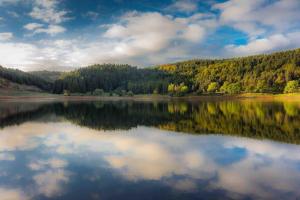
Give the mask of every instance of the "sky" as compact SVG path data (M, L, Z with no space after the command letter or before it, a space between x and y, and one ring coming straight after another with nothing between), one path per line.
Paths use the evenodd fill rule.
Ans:
M66 70L100 63L120 63L143 67L197 58L225 58L237 56L244 56L296 48L300 48L300 0L0 0L0 65L19 69L27 71L44 69L49 70Z

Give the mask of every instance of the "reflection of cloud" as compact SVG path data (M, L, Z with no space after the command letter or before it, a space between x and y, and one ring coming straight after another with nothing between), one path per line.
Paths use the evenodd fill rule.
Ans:
M7 153L0 153L0 162L2 160L11 161L15 160L15 156L13 154Z
M196 183L193 181L189 179L185 179L183 180L175 181L170 183L170 185L179 190L186 191L192 191L196 189L197 187Z
M62 193L62 189L61 184L63 183L67 183L69 180L69 176L67 172L63 170L59 169L60 170L49 170L45 172L37 174L33 178L36 183L38 187L38 192L48 197L51 197L56 196Z
M188 191L197 191L197 180L206 181L209 189L224 190L231 196L256 195L255 198L277 198L278 193L283 194L289 194L291 198L300 196L298 189L300 182L300 176L298 164L300 160L300 148L296 145L283 144L274 142L232 137L212 136L201 136L173 133L152 128L139 127L128 132L124 131L103 132L77 126L64 122L62 123L31 123L23 124L18 127L9 127L0 131L0 138L6 138L10 144L0 143L0 150L4 151L21 150L41 146L47 150L52 151L60 157L70 154L80 157L88 154L90 158L106 162L111 170L129 181L150 180L161 181L177 190ZM68 164L66 160L54 158L31 161L27 166L36 173L33 177L38 189L38 193L49 197L62 193L62 184L69 182L70 173L64 169ZM231 160L230 165L217 161L221 156L226 160ZM246 153L241 156L234 149L240 149Z
M1 200L24 200L28 199L24 194L23 192L17 189L10 189L4 188L0 188L0 196Z
M32 170L40 170L45 168L46 167L55 168L53 169L58 168L62 168L66 167L68 163L66 161L54 158L53 159L45 160L40 160L33 162L29 163L28 167Z
M31 170L36 171L42 171L33 176L33 180L36 182L38 194L42 194L48 197L51 197L56 196L62 193L63 192L62 185L63 183L67 183L69 181L69 177L70 173L63 169L69 164L64 160L63 160L55 158L50 158L52 159L44 160L37 160L29 163L28 166Z
M0 151L12 151L18 149L24 150L25 149L29 149L35 146L35 143L32 141L30 141L31 139L30 135L28 135L28 132L30 132L31 128L25 125L21 130L19 126L14 126L8 127L0 131Z

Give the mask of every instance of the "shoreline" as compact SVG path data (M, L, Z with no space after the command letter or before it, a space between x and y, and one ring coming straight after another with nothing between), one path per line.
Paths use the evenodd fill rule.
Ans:
M229 95L228 94L222 95L194 95L179 97L173 97L166 95L145 95L123 96L68 96L47 94L43 94L21 95L20 96L14 95L4 95L0 96L0 101L24 101L30 100L49 101L53 100L54 101L94 101L98 100L113 101L127 100L138 101L178 101L182 100L187 101L207 101L205 100L213 101L236 100L249 100L272 101L293 101L300 102L300 93L284 94L276 94L254 93L243 93L245 94Z

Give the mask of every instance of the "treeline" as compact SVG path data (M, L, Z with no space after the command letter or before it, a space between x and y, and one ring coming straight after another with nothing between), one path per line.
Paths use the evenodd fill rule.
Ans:
M168 85L172 82L179 82L184 80L184 77L181 75L175 78L174 76L166 72L157 69L149 68L145 69L141 69L127 65L102 64L104 65L95 65L84 68L79 69L74 71L65 73L55 82L53 92L56 93L62 93L67 91L71 93L86 93L90 94L99 93L113 93L121 95L129 92L133 94L140 94L159 93L163 94L168 92Z
M158 66L153 68L141 69L127 65L114 65L110 64L96 65L66 73L58 80L54 83L54 93L62 93L66 91L73 93L89 93L94 94L115 93L120 95L129 93L130 94L168 94L176 96L180 96L189 93L199 94L208 93L228 93L233 94L245 92L264 93L287 93L299 91L300 69L300 49L275 53L268 55L261 55L230 59L212 60L194 60L163 65Z
M168 94L174 96L181 96L190 93L194 94L223 93L228 93L232 94L248 92L261 93L290 93L299 91L300 69L300 49L275 53L267 55L261 55L238 58L213 60L193 60L171 64L162 65L150 68L139 68L126 65L119 65L109 64L95 65L64 73L43 71L27 73L17 70L7 69L0 66L0 77L22 84L33 85L38 87L44 90L59 94L63 93L67 95L74 93L84 95L122 95L145 94Z
M52 91L53 85L49 82L44 79L26 72L20 71L22 70L3 68L5 67L0 66L0 77L16 83L22 84L35 86L43 90L50 92Z
M215 92L226 93L255 92L272 93L295 92L299 90L300 70L300 49L299 49L275 53L268 55L261 55L238 58L218 60L194 60L158 66L158 69L172 74L176 77L178 75L184 75L192 82L189 90L199 93L217 93Z
M58 78L59 80L59 78L63 72L57 71L49 71L44 70L40 71L35 71L27 72L33 75L41 78L47 81L48 82L54 83Z

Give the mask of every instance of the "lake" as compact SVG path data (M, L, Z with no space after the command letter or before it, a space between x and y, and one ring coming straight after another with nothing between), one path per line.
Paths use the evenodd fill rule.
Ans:
M0 195L2 200L22 200L63 199L67 200L88 199L102 200L109 199L217 199L300 199L300 104L293 102L271 102L252 100L232 101L123 101L114 101L4 101L0 102Z

